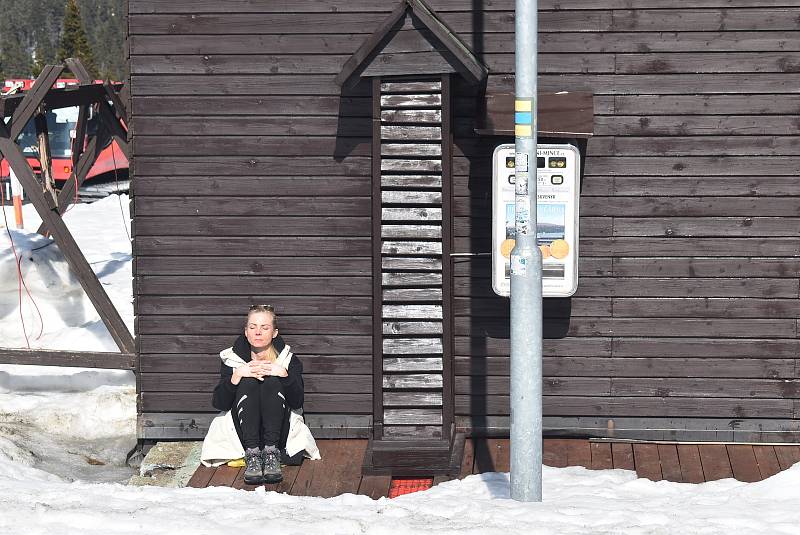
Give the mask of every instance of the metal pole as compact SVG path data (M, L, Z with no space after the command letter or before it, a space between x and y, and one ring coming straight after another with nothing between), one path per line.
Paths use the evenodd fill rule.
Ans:
M510 397L511 411L510 478L512 499L519 501L542 501L542 257L536 241L537 163L536 146L537 124L537 0L516 0L515 33L516 94L515 105L515 246L511 253L511 279L510 283L511 313Z

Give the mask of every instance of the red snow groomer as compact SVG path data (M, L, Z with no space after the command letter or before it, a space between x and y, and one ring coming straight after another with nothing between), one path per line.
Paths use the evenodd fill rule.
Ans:
M78 118L79 108L75 106L46 111L47 127L53 179L58 182L63 182L69 179L73 169L72 157L76 123ZM86 181L99 177L114 177L114 175L127 175L129 164L124 154L115 141L109 141L102 150L86 177ZM34 172L40 173L40 166L38 155L38 141L34 122L32 118L15 140L21 148ZM34 79L12 79L5 80L1 91L2 95L14 94L29 90L33 85ZM54 89L80 85L77 79L59 79L53 84ZM0 163L0 180L6 181L10 175L7 162L3 159ZM87 133L91 135L97 127L98 121L94 115L88 122ZM102 84L102 81L96 80L95 83ZM86 139L80 141L86 144Z

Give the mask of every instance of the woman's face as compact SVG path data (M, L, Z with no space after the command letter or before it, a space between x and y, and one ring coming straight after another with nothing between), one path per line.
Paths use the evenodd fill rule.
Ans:
M249 343L255 348L261 348L268 347L272 342L274 338L278 335L278 331L273 327L274 318L273 314L269 312L254 312L249 314L244 333Z

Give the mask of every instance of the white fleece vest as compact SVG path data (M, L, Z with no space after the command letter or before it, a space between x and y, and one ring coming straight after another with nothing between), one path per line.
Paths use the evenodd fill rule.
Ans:
M234 459L238 459L244 457L244 449L236 431L231 411L226 411L221 413L212 420L202 446L201 459L202 464L206 466L218 466ZM303 450L305 457L316 460L321 458L319 450L309 429L305 424L301 409L291 409L289 419L289 430L286 445L286 451L288 455L292 456ZM220 357L225 365L234 368L247 364L229 347L220 353ZM276 363L287 369L293 356L287 344L277 358Z

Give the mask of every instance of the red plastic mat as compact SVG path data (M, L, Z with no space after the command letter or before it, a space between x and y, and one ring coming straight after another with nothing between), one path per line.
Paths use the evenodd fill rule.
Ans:
M433 478L413 479L406 479L398 478L396 479L392 479L388 496L390 498L394 498L398 496L415 492L426 490L431 488L433 484Z

